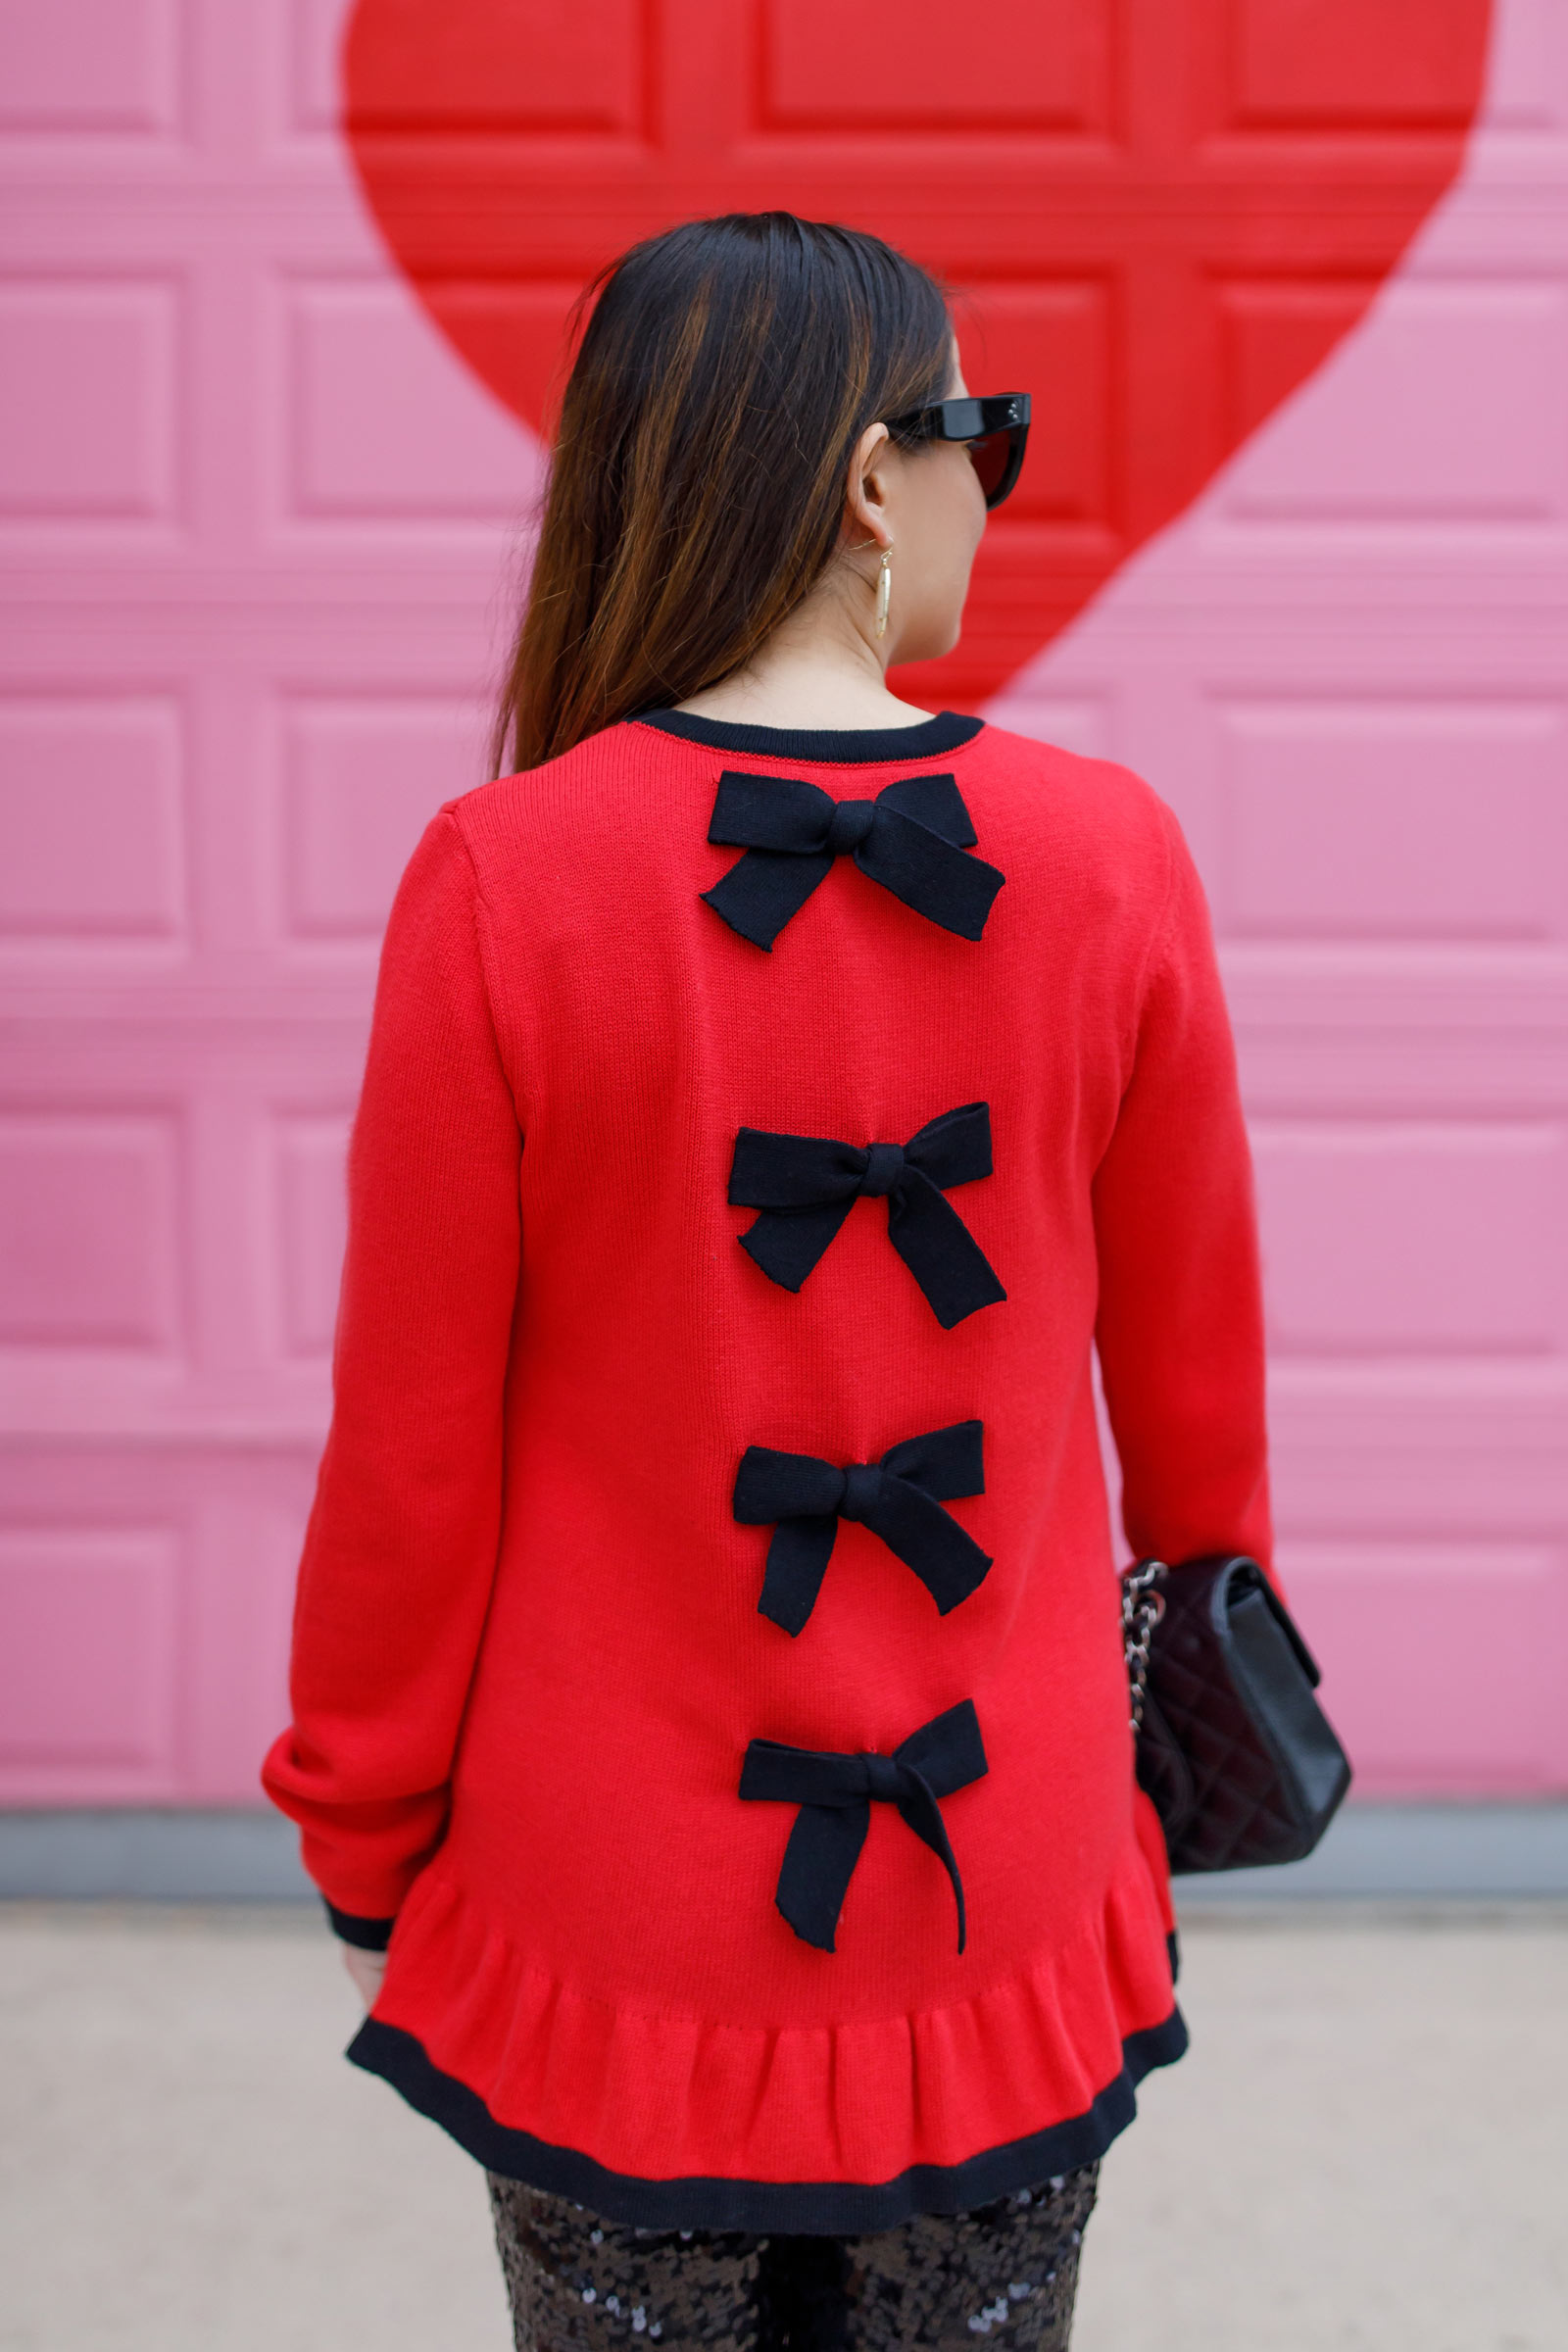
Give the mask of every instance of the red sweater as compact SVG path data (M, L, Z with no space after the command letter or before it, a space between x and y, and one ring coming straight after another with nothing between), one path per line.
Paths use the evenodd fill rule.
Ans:
M613 726L558 760L448 802L416 848L390 913L349 1169L351 1222L334 1354L334 1411L300 1567L291 1725L266 1760L266 1788L303 1828L305 1863L351 1938L392 1932L385 1985L352 2049L490 2166L631 2223L851 2231L977 2203L1092 2158L1130 2117L1138 2075L1180 2054L1162 1838L1135 1779L1090 1358L1098 1342L1134 1553L1268 1552L1259 1290L1250 1160L1203 894L1172 814L1136 776L950 713L908 730L797 734L662 714ZM792 847L741 848L755 809L805 831Z

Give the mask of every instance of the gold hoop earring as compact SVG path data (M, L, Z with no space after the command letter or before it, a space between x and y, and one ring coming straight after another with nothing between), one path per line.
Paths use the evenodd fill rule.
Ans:
M891 592L890 564L891 561L891 547L884 547L881 552L874 624L874 635L879 639L886 635Z

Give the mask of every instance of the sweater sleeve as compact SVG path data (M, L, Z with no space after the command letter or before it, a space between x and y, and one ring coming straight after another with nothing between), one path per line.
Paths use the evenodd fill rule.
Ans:
M1135 1555L1178 1561L1220 1550L1250 1553L1273 1576L1265 1430L1263 1324L1252 1170L1240 1101L1235 1052L1201 884L1175 819L1164 811L1171 862L1164 917L1148 965L1132 1072L1093 1191L1101 1286L1096 1336L1107 1408L1122 1466L1122 1524Z
M458 821L445 808L429 824L402 877L383 941L365 1075L348 1152L349 1232L333 1347L333 1410L299 1566L290 1671L291 1724L272 1744L261 1774L268 1795L302 1827L302 1856L341 1936L373 1947L444 1833L449 1777L493 1579L501 1509L504 1391L519 1264L519 1124L494 1033L482 951L483 906Z

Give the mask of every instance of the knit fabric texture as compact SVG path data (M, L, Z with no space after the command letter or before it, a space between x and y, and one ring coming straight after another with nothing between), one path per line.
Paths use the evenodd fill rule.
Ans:
M288 1727L263 1771L328 1905L354 1923L392 1922L386 1981L356 2048L492 2167L633 2224L854 2230L977 2202L1094 2159L1130 2114L1135 2077L1184 2046L1165 1939L1173 1922L1158 1820L1136 1785L1091 1354L1097 1343L1133 1554L1269 1553L1260 1301L1250 1164L1204 896L1175 817L1136 775L996 728L933 723L817 760L764 729L667 730L644 716L442 807L407 865L387 926L349 1164L350 1227L333 1358L334 1405L300 1566ZM717 786L741 737L745 769L859 802L925 772L953 777L998 888L979 938L943 928L840 854L765 950L704 902L739 853L708 838ZM757 1212L726 1198L738 1134L824 1138L864 1152L971 1103L988 1104L993 1168L958 1194L963 1225L1003 1293L947 1329L890 1247L887 1200L858 1196L800 1288L782 1287L740 1245ZM794 1632L760 1609L773 1528L739 1521L732 1501L747 1447L870 1466L905 1439L983 1422L985 1486L940 1505L992 1565L946 1610L869 1523L840 1515L819 1593ZM902 1740L963 1701L975 1710L987 1769L937 1798L967 1914L961 1950L945 1861L890 1802L873 1802L829 1951L792 1927L776 1897L795 1808L738 1793L750 1742L872 1758L876 1793Z

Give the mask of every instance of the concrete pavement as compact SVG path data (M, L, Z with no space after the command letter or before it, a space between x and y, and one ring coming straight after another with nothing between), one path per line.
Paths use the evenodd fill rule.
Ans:
M1568 2345L1568 1906L1395 1912L1338 1907L1191 1916L1181 1990L1195 2044L1182 2065L1146 2085L1141 2119L1112 2151L1088 2241L1075 2352L1556 2352ZM22 2352L508 2352L509 2336L480 2177L468 2158L339 2055L355 2022L355 1998L317 1915L289 1908L16 1904L0 1909L0 2349Z

